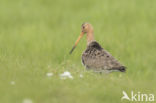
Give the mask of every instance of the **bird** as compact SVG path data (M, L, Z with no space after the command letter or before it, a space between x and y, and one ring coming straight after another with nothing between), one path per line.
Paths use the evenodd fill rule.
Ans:
M89 23L86 22L82 24L81 28L81 32L80 36L79 36L70 52L71 55L72 53L76 47L81 38L86 34L87 46L86 50L82 53L82 62L86 69L89 70L93 70L94 72L107 73L113 72L115 71L124 72L126 71L126 67L124 66L107 51L103 48L102 47L94 38L94 33L93 26Z

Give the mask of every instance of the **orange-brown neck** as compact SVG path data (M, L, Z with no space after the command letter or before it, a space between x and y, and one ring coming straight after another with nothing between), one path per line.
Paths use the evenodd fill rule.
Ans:
M93 30L92 30L88 32L87 33L87 44L88 46L90 42L91 44L91 42L95 40L94 39Z

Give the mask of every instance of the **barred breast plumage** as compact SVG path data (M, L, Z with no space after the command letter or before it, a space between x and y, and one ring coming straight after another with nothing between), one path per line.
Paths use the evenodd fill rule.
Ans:
M97 72L107 72L118 71L125 72L125 67L118 62L112 55L101 47L98 42L94 41L92 41L87 47L87 49L83 52L82 57L82 62L86 68L87 69L91 69Z

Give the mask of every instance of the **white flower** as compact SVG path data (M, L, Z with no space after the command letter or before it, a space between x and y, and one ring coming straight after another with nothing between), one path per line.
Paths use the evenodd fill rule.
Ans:
M24 99L22 103L33 103L31 99Z
M13 81L10 82L11 85L15 85L15 82Z
M69 78L73 79L72 74L71 76L70 72L66 71L64 73L60 74L61 79L64 79Z
M83 76L84 75L80 74L80 78L83 78Z
M52 75L54 74L50 72L46 74L48 77L54 76Z

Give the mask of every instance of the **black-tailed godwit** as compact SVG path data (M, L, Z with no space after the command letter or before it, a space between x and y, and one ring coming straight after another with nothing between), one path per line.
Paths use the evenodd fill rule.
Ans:
M87 49L83 52L82 57L82 62L86 68L87 69L89 70L90 69L96 72L104 72L108 73L114 71L116 71L125 72L126 70L125 66L121 65L112 55L101 47L99 43L94 40L93 29L92 25L88 23L84 23L83 22L81 30L82 28L82 30L80 35L75 43L75 44L70 52L70 54L72 53L79 41L83 36L85 33L87 37Z

